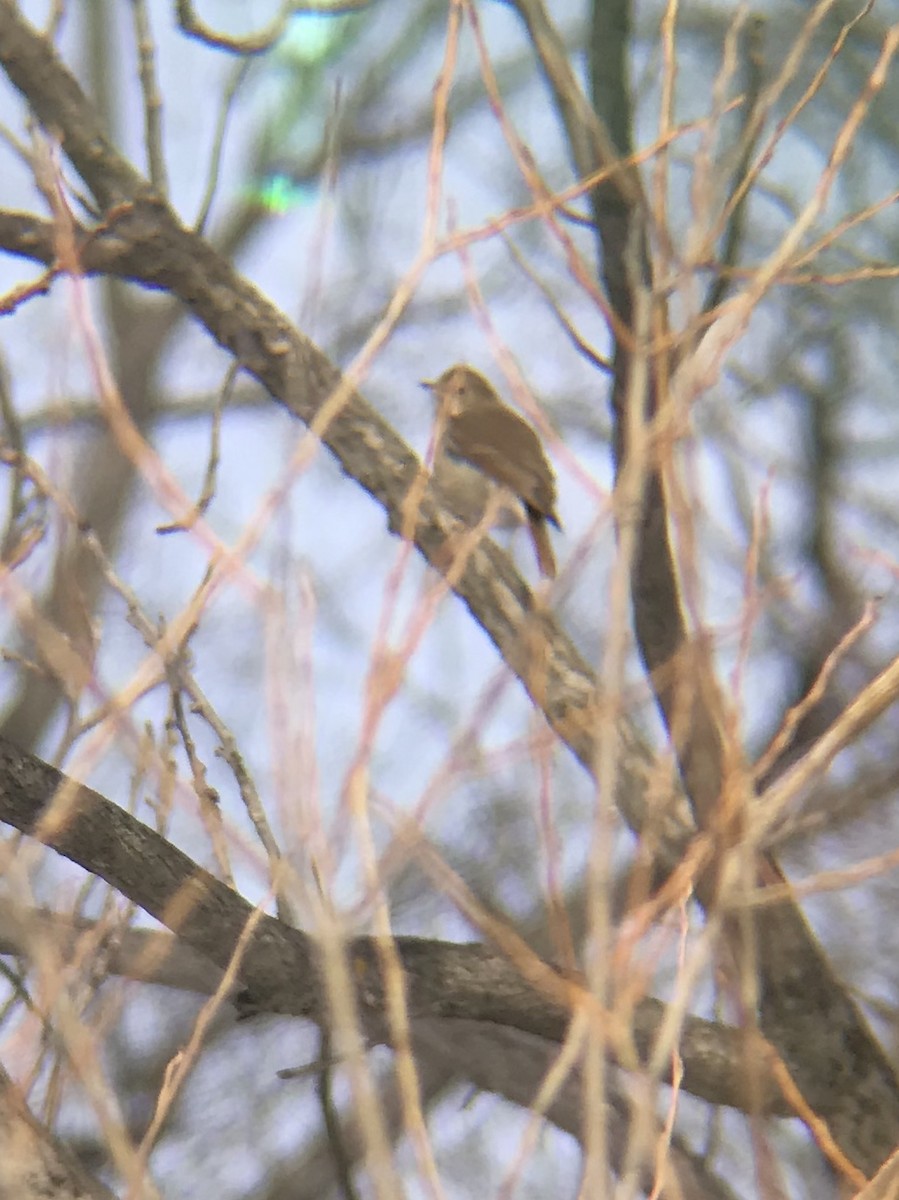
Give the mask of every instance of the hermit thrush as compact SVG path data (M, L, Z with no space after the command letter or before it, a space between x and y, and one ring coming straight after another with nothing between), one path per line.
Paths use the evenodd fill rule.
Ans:
M469 366L461 364L447 369L437 380L421 382L437 396L442 433L437 450L438 460L441 453L470 464L487 478L517 496L524 506L541 573L548 577L556 577L556 564L546 522L561 528L555 511L556 491L554 474L538 435L531 425L505 404L485 377Z

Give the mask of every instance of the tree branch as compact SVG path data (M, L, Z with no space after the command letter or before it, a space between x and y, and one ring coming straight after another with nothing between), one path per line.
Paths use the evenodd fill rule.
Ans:
M253 906L153 830L93 790L0 738L0 819L41 842L100 878L176 933L180 940L222 970L227 968L246 925L253 917L260 922L241 959L239 971L246 991L239 1000L244 1011L277 1012L324 1022L321 979L315 942L305 934L255 910ZM573 1008L592 1004L580 981L547 967L529 982L507 956L478 944L460 944L415 937L396 937L412 1018L460 1018L509 1027L559 1044L565 1039ZM685 1066L684 1088L714 1103L742 1107L749 1102L745 1081L745 1039L740 1031L688 1016L679 1047ZM382 963L375 938L353 938L348 947L370 1036L384 1038ZM648 1057L666 1010L661 1002L645 997L634 1009L631 1033L640 1055ZM768 1112L788 1113L773 1077L769 1075L764 1099Z

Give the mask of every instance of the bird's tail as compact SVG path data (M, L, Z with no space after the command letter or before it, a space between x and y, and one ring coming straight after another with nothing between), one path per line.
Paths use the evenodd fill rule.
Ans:
M544 576L551 579L556 577L557 569L553 548L551 542L546 518L541 513L528 509L528 523L535 551L540 572Z

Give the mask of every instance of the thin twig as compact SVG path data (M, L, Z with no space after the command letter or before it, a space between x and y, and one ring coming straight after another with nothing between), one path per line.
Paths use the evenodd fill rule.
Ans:
M162 99L159 89L155 58L155 46L145 0L131 0L135 39L138 59L138 72L143 99L145 140L150 181L158 193L164 196L168 194L168 183L162 136Z

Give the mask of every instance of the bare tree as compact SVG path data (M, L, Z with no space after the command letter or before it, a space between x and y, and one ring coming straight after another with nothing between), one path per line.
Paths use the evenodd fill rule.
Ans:
M898 959L891 910L895 607L887 594L899 561L893 497L895 338L892 103L899 24L825 0L792 17L597 1L586 15L536 0L505 3L275 5L268 18L220 5L171 4L171 29L143 1L50 7L0 0L10 204L0 211L5 278L1 461L9 483L1 575L6 713L0 744L0 816L14 831L4 845L0 941L7 960L0 1194L247 1195L398 1194L409 1187L603 1196L893 1195L899 1102L890 1038ZM477 471L435 471L432 411L417 385L471 361L540 433L559 474L558 579L538 581L524 536L492 529L500 510Z

